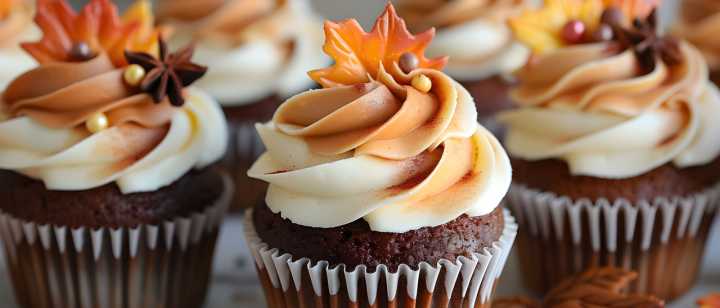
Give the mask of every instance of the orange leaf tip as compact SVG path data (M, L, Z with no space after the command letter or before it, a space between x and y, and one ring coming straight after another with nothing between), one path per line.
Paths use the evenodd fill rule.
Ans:
M323 49L336 62L333 66L308 72L311 78L324 87L359 84L368 82L372 79L376 79L382 65L394 77L405 73L399 67L399 62L402 55L406 53L412 53L417 59L417 68L425 68L441 70L447 62L447 57L429 59L424 56L425 51L435 35L434 28L416 35L411 34L407 28L405 21L398 16L392 4L388 3L382 15L377 20L371 31L367 34L355 19L350 19L338 22L326 21L324 27L326 39Z
M85 61L87 57L79 57L74 51L78 50L78 45L86 45L89 49L91 57L100 53L105 53L111 60L115 66L120 67L127 65L124 55L125 50L157 54L157 39L160 33L154 26L154 20L149 2L145 0L137 0L121 18L116 7L110 0L91 0L80 12L76 12L65 0L38 0L35 19L36 23L43 33L41 41L21 44L24 49L40 63L56 62Z

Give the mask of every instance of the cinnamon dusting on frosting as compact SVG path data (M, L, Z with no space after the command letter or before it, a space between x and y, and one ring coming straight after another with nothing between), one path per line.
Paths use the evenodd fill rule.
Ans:
M367 34L354 19L338 23L326 22L325 29L327 36L325 51L335 59L335 66L313 71L309 75L322 85L323 89L304 92L286 101L277 111L272 122L257 127L268 150L249 171L249 176L270 182L267 202L271 209L299 224L316 227L335 227L364 217L374 231L399 232L446 223L463 214L472 216L485 215L496 207L508 189L510 180L509 161L496 139L476 122L477 115L472 97L463 87L439 70L445 62L445 58L427 59L422 53L433 37L432 30L419 35L411 35L389 4L371 32ZM421 89L410 81L422 75L431 86L424 85Z

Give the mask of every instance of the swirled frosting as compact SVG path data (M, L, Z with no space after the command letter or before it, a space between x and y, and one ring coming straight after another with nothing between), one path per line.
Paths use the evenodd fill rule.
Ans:
M10 8L6 16L0 16L0 69L0 89L4 89L11 80L18 75L32 68L35 64L32 58L28 55L20 48L19 42L36 38L39 34L32 24L32 10L29 5L18 4Z
M682 12L675 29L676 34L690 42L702 52L712 70L716 70L720 69L720 42L715 38L720 29L720 3L712 0L683 0Z
M434 83L431 92L423 93L410 86L402 86L382 70L377 80L362 84L332 87L305 92L291 98L280 107L270 123L256 125L267 150L249 171L250 176L270 183L266 201L270 209L297 224L326 228L339 226L364 218L373 230L383 232L400 232L444 224L464 214L475 216L488 214L495 209L508 190L511 178L511 168L506 154L494 136L476 122L477 115L473 99L464 88L440 71L429 69L417 69L410 75L425 74Z
M207 91L226 106L250 104L268 96L276 94L281 97L288 97L312 86L312 82L307 79L306 71L326 65L329 61L321 52L322 39L321 24L315 16L306 0L212 1L178 0L166 0L160 2L158 10L161 18L178 29L170 42L172 46L183 45L190 41L197 42L195 58L198 62L209 67L209 72L197 85Z
M443 55L449 56L449 62L445 70L453 77L464 81L471 81L484 79L499 74L503 75L508 74L524 65L530 53L526 47L514 40L512 33L506 24L507 19L528 7L528 0L460 0L456 1L434 0L402 0L398 6L398 11L406 20L411 29L418 31L434 27L438 28L435 39L428 50L428 54L432 56Z
M20 76L10 84L3 95L0 113L0 168L17 172L44 182L47 188L53 190L85 190L116 182L123 193L152 191L172 183L193 168L202 168L224 155L227 139L227 129L222 111L212 98L198 90L186 90L187 103L181 108L173 107L166 101L156 105L149 95L130 88L123 81L123 68L116 68L104 53L87 62L52 62L44 64ZM83 124L92 114L103 112L109 120L110 127L94 134L85 129Z
M679 167L697 166L711 162L720 152L720 144L715 140L720 132L720 97L717 88L708 81L707 67L701 54L688 43L680 43L681 64L669 66L659 59L651 72L640 72L637 58L631 50L621 51L612 42L569 46L541 56L517 73L521 85L511 93L514 99L522 108L502 114L498 119L508 126L507 147L512 156L528 160L559 159L567 162L572 174L608 178L628 178L640 175L667 163L673 163Z

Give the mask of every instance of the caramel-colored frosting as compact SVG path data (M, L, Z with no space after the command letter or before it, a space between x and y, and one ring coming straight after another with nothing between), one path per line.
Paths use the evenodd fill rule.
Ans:
M126 85L123 79L124 68L116 68L104 53L87 62L76 63L68 62L55 62L40 66L20 76L10 84L3 95L4 108L12 117L27 116L49 128L71 128L84 123L91 115L101 112L106 114L112 127L131 122L146 127L160 127L168 124L176 109L168 103L155 104L150 96Z
M512 98L523 107L500 115L500 121L508 126L507 147L512 155L526 160L559 159L567 162L573 174L609 178L627 178L639 175L670 162L680 167L696 166L711 162L720 152L720 144L715 139L720 132L720 98L716 87L708 81L707 67L701 54L689 44L681 42L682 63L670 66L658 59L652 72L642 72L636 56L631 50L620 51L612 42L569 46L538 57L516 74L521 84L512 92Z
M16 78L8 87L2 97L0 115L0 168L15 171L44 182L49 190L83 190L98 187L114 181L124 193L151 191L172 183L194 167L200 168L206 166L223 155L227 140L227 130L221 110L209 96L194 90L186 91L187 103L181 108L172 107L166 100L156 105L150 96L126 85L123 80L123 68L116 68L107 55L101 54L86 62L53 62L42 65ZM97 133L89 133L84 124L93 114L102 113L109 119L109 127Z
M197 85L208 91L225 105L242 105L254 102L271 95L277 94L282 97L288 97L310 87L312 83L307 78L306 72L314 68L326 65L329 61L322 54L320 47L322 42L321 24L312 11L306 0L260 0L256 1L238 0L225 1L166 0L158 2L158 10L161 20L175 28L175 33L170 42L172 46L180 46L192 41L196 42L196 60L210 68L209 72Z
M495 209L509 188L511 171L508 158L498 141L475 121L477 116L473 99L464 88L440 71L429 69L418 69L399 82L382 69L378 79L364 84L333 87L305 92L288 100L278 109L272 122L256 126L268 150L249 171L250 176L271 183L266 200L270 208L298 224L315 227L336 227L364 217L374 231L400 232L447 223L463 214L472 216L485 215ZM424 93L406 84L414 75L424 74L432 80L432 91Z
M510 73L524 64L529 56L529 50L516 41L506 23L508 18L516 15L529 7L529 0L458 0L454 1L436 0L404 0L398 2L398 11L407 22L409 27L416 31L423 31L432 27L437 27L437 34L427 53L432 56L447 55L450 59L446 70L452 77L465 81L479 80L493 75Z
M720 30L720 2L712 0L684 0L682 6L682 13L679 18L675 31L677 35L687 40L699 49L705 57L711 70L716 70L720 69L720 41L715 38Z

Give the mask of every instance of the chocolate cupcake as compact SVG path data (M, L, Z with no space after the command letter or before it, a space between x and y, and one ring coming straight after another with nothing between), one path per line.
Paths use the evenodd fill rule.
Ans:
M631 269L640 276L630 287L633 292L654 294L668 301L685 293L695 282L710 227L718 207L720 171L720 144L716 140L720 125L715 119L720 115L720 98L718 90L707 78L707 66L700 52L688 43L656 33L654 5L643 1L581 2L557 0L547 2L544 8L526 13L510 21L519 38L531 46L535 54L532 61L517 73L519 85L510 93L521 108L501 114L498 119L509 128L506 143L514 168L514 183L508 203L520 221L519 251L526 284L539 293L566 277L590 267L613 266ZM549 26L548 16L554 16L565 22Z
M211 0L207 1L185 0L165 0L158 3L158 15L161 22L175 29L169 45L181 46L193 41L196 45L196 56L198 62L209 67L210 71L197 85L218 100L221 104L230 124L230 140L227 154L221 164L234 177L236 188L234 207L238 209L251 207L262 203L267 185L260 181L246 177L247 171L264 149L254 130L254 123L269 121L274 111L284 99L316 85L305 76L308 70L325 65L329 62L320 49L322 39L321 24L306 0L290 0L286 1L266 0L249 1L241 0Z
M8 84L12 80L18 75L30 69L35 65L33 59L24 52L19 46L20 41L35 39L37 32L32 21L33 11L30 1L20 0L3 0L0 4L0 68L0 89L4 89Z
M531 1L523 0L459 1L427 0L403 0L398 2L398 12L407 22L411 30L424 31L433 27L438 29L435 39L428 49L429 55L448 55L450 59L445 69L449 75L460 82L474 97L480 122L494 132L500 132L501 128L493 118L497 112L511 108L513 104L507 93L514 80L511 73L525 64L530 53L524 45L516 41L506 23L508 18L516 15L524 9L528 8Z
M246 233L270 307L416 307L488 307L516 233L514 219L498 205L510 186L511 172L509 159L494 136L478 124L472 96L464 88L441 71L446 58L426 59L423 53L433 36L432 30L413 37L389 4L371 32L367 34L355 20L326 23L326 52L335 59L335 66L310 72L310 76L324 88L295 95L281 105L271 122L256 125L267 150L248 172L250 176L270 183L265 205L258 205L246 217ZM413 59L402 64L400 59Z
M720 44L716 40L712 39L720 28L720 2L709 0L682 0L681 5L680 14L677 22L673 30L675 35L688 41L700 50L708 63L710 74L710 78L717 86L720 82Z
M186 88L205 73L205 68L192 62L192 47L171 54L153 26L148 2L139 2L129 9L121 19L115 6L107 0L92 0L77 14L64 0L38 1L36 22L45 34L40 41L21 45L40 65L14 79L2 94L0 113L0 231L5 249L10 277L19 307L200 307L204 302L220 223L231 197L232 186L226 176L208 166L223 156L227 145L227 127L220 107L210 96L197 89Z

